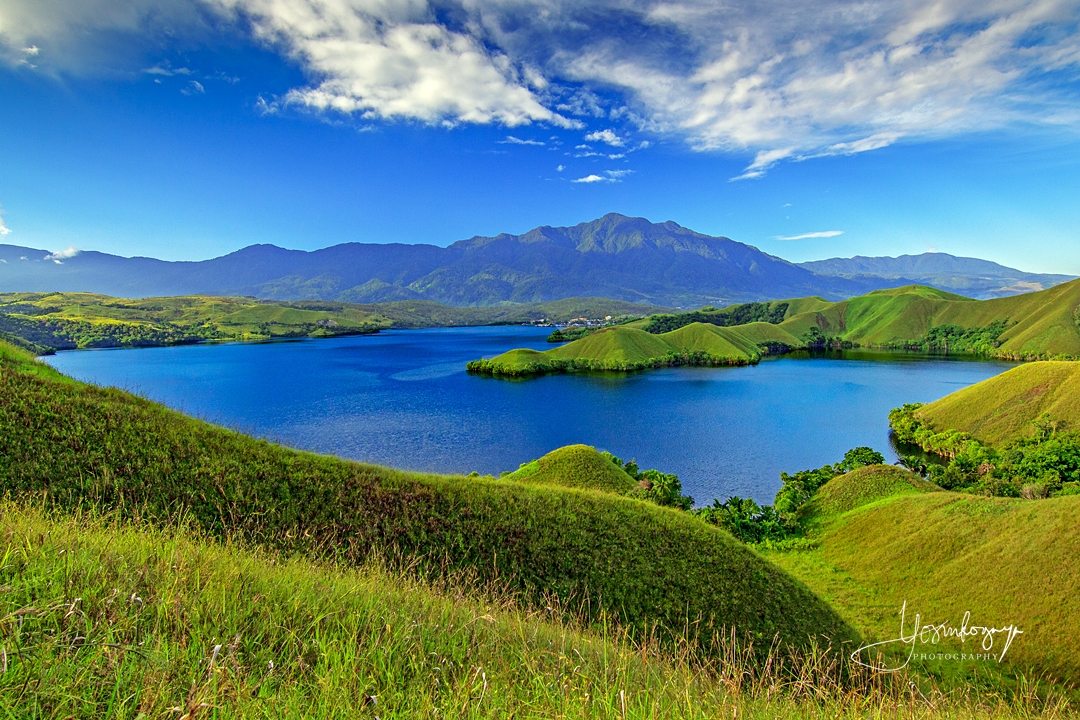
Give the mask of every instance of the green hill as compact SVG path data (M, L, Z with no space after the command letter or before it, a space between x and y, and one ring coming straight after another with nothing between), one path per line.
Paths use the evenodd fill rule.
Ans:
M951 394L919 409L918 414L937 430L955 430L968 433L984 444L996 446L1033 434L1035 421L1045 416L1060 429L1068 431L1080 429L1080 362L1046 361L1021 365L1002 374Z
M930 492L912 477L907 483L894 476L897 490L890 498L871 490L866 494L876 501L834 502L837 495L859 495L846 490L820 503L819 527L812 550L767 553L768 557L811 586L872 642L898 637L900 607L907 602L908 633L917 612L927 625L946 621L959 628L965 612L971 612L969 625L1015 626L1024 631L1008 650L1007 664L1014 668L1030 667L1066 683L1080 679L1080 662L1073 649L1080 629L1080 574L1074 561L1080 552L1080 496L1033 501L980 497L948 492ZM994 663L952 661L937 665L937 672L966 672L987 676L998 670ZM964 646L955 641L926 651L980 652L970 638ZM838 478L833 481L851 485L853 478Z
M121 391L85 385L61 377L22 351L0 344L0 437L4 438L0 488L14 497L36 498L57 509L107 511L164 524L183 518L212 537L234 539L284 554L297 553L360 564L374 552L398 558L430 577L465 571L484 581L498 581L527 603L541 606L554 597L592 621L606 614L624 626L674 639L686 632L705 639L726 626L764 641L777 634L794 648L822 635L840 641L854 637L849 628L809 591L727 534L684 513L604 492L530 482L408 473L290 450L198 421Z
M837 515L883 499L901 495L916 494L941 490L912 472L894 466L882 465L873 465L854 470L829 481L816 492L809 506L809 512L814 515L823 516Z
M833 304L816 297L704 310L680 315L662 315L597 333L544 353L511 352L468 364L473 373L511 377L580 370L634 370L675 365L739 365L756 363L765 352L775 353L804 348L839 347L868 347L950 353L971 353L1007 359L1080 358L1080 279L1036 293L979 301L929 287L913 286L876 291ZM746 316L768 319L740 325L729 325L730 318ZM641 336L654 330L655 341Z
M800 344L799 340L779 326L760 322L734 327L720 327L705 323L696 322L659 335L635 327L617 326L605 329L557 348L543 352L524 349L512 350L488 360L473 361L468 364L469 372L504 377L521 377L546 373L582 370L617 370L622 371L682 365L744 365L757 362L764 353L763 346L774 343L788 347Z
M503 476L507 479L611 492L622 495L638 488L638 483L626 473L624 469L605 457L593 447L585 445L572 445L557 449L537 459L523 465L516 471Z
M259 340L296 337L324 337L375 332L391 328L418 328L546 322L562 322L582 317L595 320L644 316L658 308L601 298L568 298L552 302L473 308L451 307L428 301L400 301L366 305L326 301L280 302L243 297L190 296L125 299L87 293L0 293L0 338L42 353L53 350L92 347L129 347L179 344L213 340Z

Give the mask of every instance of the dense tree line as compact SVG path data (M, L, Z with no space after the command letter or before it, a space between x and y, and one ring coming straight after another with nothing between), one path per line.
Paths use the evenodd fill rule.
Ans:
M946 489L990 496L1040 498L1063 495L1080 494L1080 433L1063 431L1047 414L1032 421L1032 436L1012 441L997 449L988 447L967 433L952 430L936 431L917 414L922 404L907 404L890 412L890 426L898 442L914 445L945 459L943 463L923 463L912 457L901 459L907 467Z
M776 303L751 302L722 309L707 306L695 311L678 314L652 316L649 323L644 329L648 332L655 334L666 333L696 322L709 323L720 326L731 326L742 325L754 322L765 322L777 325L785 319L789 304L784 302Z
M868 447L858 447L847 452L841 462L816 469L800 471L792 475L781 473L782 487L776 494L773 505L760 506L753 499L734 496L725 501L715 500L713 505L695 511L696 515L707 522L723 527L744 542L753 543L768 541L778 542L803 535L805 517L803 509L820 487L834 478L861 467L884 463L884 456Z

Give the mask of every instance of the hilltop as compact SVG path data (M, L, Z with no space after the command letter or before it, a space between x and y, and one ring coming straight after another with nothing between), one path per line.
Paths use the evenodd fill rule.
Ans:
M677 315L660 315L606 329L548 351L512 350L496 357L469 363L471 372L510 377L579 370L633 370L674 365L738 365L755 363L765 354L783 353L795 349L837 347L865 347L949 353L969 353L1000 358L1026 360L1053 357L1080 358L1080 281L1073 281L1037 293L980 301L933 288L914 286L880 290L836 303L814 297L701 310Z

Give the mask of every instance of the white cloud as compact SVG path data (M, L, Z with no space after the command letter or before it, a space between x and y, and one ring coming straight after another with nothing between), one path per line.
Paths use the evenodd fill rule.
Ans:
M759 178L777 163L871 151L891 144L1001 129L1028 132L1034 124L1080 130L1075 93L1080 57L1080 3L1070 0L763 0L729 3L706 0L231 0L6 0L0 6L0 59L16 65L31 56L43 67L83 73L103 64L102 56L127 52L119 35L174 36L204 26L207 7L297 63L309 81L264 105L275 111L290 106L354 115L363 120L417 120L431 124L499 123L510 127L539 122L586 130L579 117L618 126L592 130L587 138L616 148L628 145L632 129L685 140L692 148L753 157L738 179Z
M5 259L0 259L0 264L7 264L7 260Z
M777 236L776 239L784 241L794 241L806 239L823 238L829 238L838 236L843 234L843 231L835 230L831 230L829 231L823 231L806 233L792 236Z
M11 233L11 231L6 225L3 218L4 211L0 208L0 237L5 236Z
M191 75L193 71L186 67L172 68L170 63L166 61L152 67L141 70L144 74L168 77L179 75Z
M563 172L565 169L565 165L561 164L557 166L556 171L557 172Z
M604 171L604 175L592 174L570 181L576 183L611 183L620 182L622 178L632 173L633 170L623 169L621 170L610 170Z
M206 93L203 85L197 81L191 80L181 89L181 93L187 96Z
M508 136L503 140L498 142L498 144L511 144L531 146L545 146L545 142L528 139L520 139L514 136Z
M539 73L484 43L478 26L452 29L438 22L434 11L422 0L205 0L214 8L250 19L256 36L299 62L315 80L311 85L292 90L284 100L320 111L334 111L372 119L415 119L430 123L500 123L511 127L542 121L566 127L580 126L546 107L532 89L544 85Z
M626 142L611 129L606 129L587 134L584 140L595 142L603 142L614 147L623 147Z
M81 250L73 246L69 246L68 248L47 255L42 259L49 260L58 261L72 258L81 253Z

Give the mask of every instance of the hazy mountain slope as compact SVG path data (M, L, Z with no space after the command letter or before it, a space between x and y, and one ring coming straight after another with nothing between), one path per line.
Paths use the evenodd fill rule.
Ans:
M954 291L971 297L985 299L1046 289L1076 277L1065 275L1028 273L988 261L974 258L958 257L944 253L929 252L918 255L904 255L897 257L867 257L837 258L799 263L799 266L820 275L860 279L878 278L894 280L904 280Z
M254 245L224 256L200 262L167 262L144 258L126 258L88 251L69 258L52 258L46 250L0 245L0 291L19 292L81 291L128 297L201 294L216 295L246 295L279 300L307 299L370 302L425 299L453 305L491 305L509 302L538 302L584 295L669 306L694 306L817 294L834 300L897 283L889 280L825 277L727 238L702 235L672 222L656 223L611 213L597 220L570 227L540 227L521 235L470 238L449 246L348 243L310 252L287 250L270 245Z

